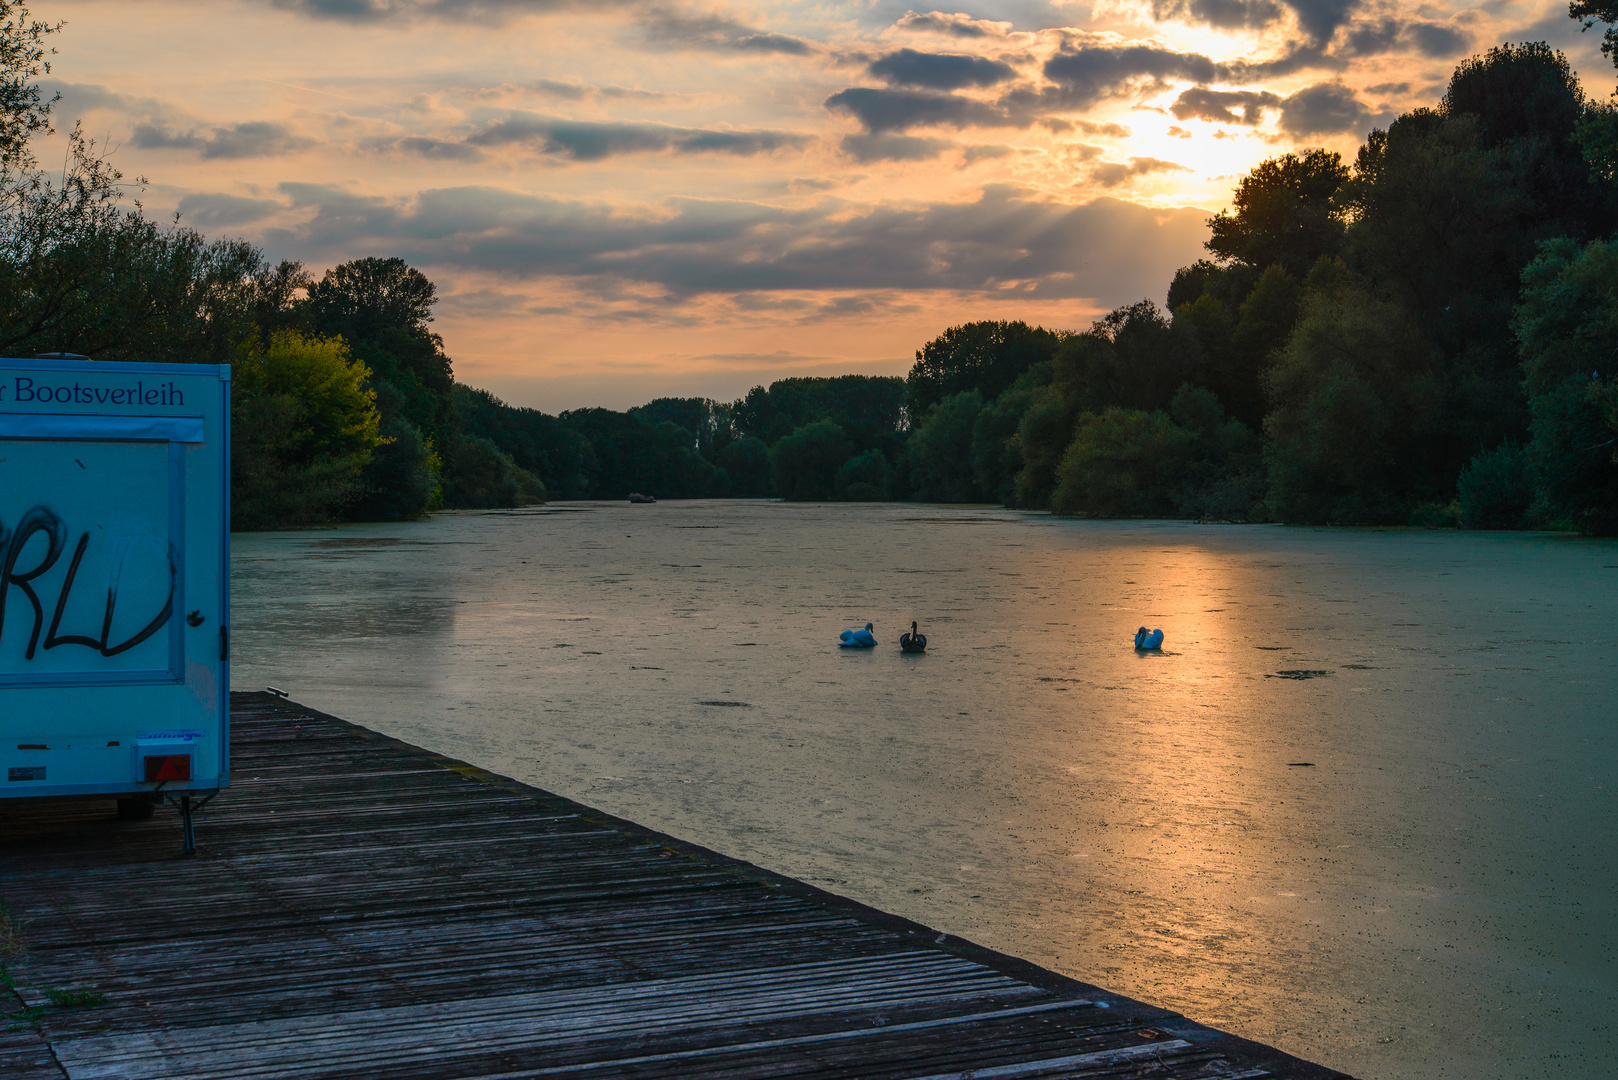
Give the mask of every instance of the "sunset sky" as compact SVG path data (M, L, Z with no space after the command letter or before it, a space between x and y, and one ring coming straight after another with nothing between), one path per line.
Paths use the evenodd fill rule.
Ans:
M66 20L48 87L61 93L59 128L81 118L128 177L145 176L144 207L213 235L241 236L317 271L361 255L403 256L439 283L438 323L459 379L546 412L597 404L621 409L661 395L735 397L751 385L790 375L903 374L919 345L952 323L1005 317L1076 329L1118 303L1162 298L1174 269L1200 256L1208 213L1226 205L1235 180L1263 157L1321 144L1351 155L1366 131L1411 107L1435 103L1457 61L1502 41L1545 40L1566 52L1592 97L1611 94L1616 72L1557 0L1490 0L1477 6L1373 0L996 0L940 11L888 1L716 5L665 0L147 0L140 3L35 0L35 17Z

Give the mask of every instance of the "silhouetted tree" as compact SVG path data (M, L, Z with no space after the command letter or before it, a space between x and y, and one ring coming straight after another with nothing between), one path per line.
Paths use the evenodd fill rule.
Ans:
M1018 321L1006 322L982 321L951 327L919 349L906 382L906 406L914 424L943 398L966 391L976 390L985 401L993 401L1032 365L1051 358L1060 344L1063 335Z
M1345 213L1334 196L1349 174L1338 153L1315 149L1301 156L1287 154L1261 163L1242 179L1233 197L1233 210L1220 212L1208 222L1212 234L1207 246L1216 256L1261 269L1277 263L1299 278L1321 257L1339 253L1345 226Z

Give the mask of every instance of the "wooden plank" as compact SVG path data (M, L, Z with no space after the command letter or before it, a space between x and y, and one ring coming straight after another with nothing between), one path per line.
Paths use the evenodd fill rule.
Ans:
M65 1080L66 1074L57 1062L49 1044L31 1023L16 1021L9 1022L0 1015L0 1076L8 1080ZM20 1001L0 989L0 1014L15 1015L19 1011Z
M172 814L142 823L115 821L107 804L0 804L0 899L27 925L28 955L18 993L45 1009L36 1029L0 1034L0 1076L25 1080L120 1080L124 1077L265 1080L571 1077L865 1077L875 1080L1121 1076L1145 1070L1166 1080L1337 1077L1341 1075L690 845L558 797L265 695L234 696L232 755L239 782L208 807L195 860L180 859ZM99 1008L49 1008L45 987L97 990L107 996Z

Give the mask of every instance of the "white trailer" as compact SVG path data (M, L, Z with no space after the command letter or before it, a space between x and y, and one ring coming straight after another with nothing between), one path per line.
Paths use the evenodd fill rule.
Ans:
M195 850L190 812L229 784L229 366L0 359L0 774L0 798L116 797L122 817L150 817L153 807L168 799L181 811L186 852Z

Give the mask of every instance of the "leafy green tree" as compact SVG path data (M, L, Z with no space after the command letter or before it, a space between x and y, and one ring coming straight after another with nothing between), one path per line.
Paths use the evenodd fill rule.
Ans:
M415 426L396 416L380 425L383 443L371 456L360 477L360 493L345 515L351 520L374 521L397 521L414 520L443 507L442 458Z
M1265 421L1271 509L1279 520L1298 523L1383 523L1403 521L1414 501L1439 495L1428 461L1437 436L1439 381L1430 347L1407 310L1350 284L1309 290L1298 325L1267 377L1272 408Z
M985 501L986 496L976 482L973 464L974 429L985 407L983 397L976 389L950 395L933 406L913 431L908 446L908 457L911 467L911 497L919 501L961 503Z
M240 396L283 395L296 399L307 425L294 436L309 457L321 454L366 457L379 444L375 393L368 388L369 373L363 363L351 357L343 339L307 337L292 330L274 333L265 349L248 347L238 354L233 372L234 390Z
M234 372L232 443L233 527L251 529L297 526L332 520L362 493L361 473L382 441L374 395L366 386L368 370L350 357L341 338L309 338L290 331L277 332L265 348L250 340L238 356Z
M59 176L39 170L33 142L54 132L51 116L56 100L45 96L37 79L50 71L48 38L62 27L33 19L24 3L0 0L0 352L11 355L42 351L75 351L100 359L229 362L239 341L251 331L245 304L263 270L257 249L237 241L211 242L191 230L160 227L122 206L125 190L122 176L76 126L68 133L64 169Z
M1232 312L1238 309L1253 287L1262 268L1242 262L1231 262L1223 266L1205 259L1201 259L1189 266L1180 268L1172 279L1166 299L1167 311L1176 314L1183 305L1194 303L1206 295L1218 301Z
M731 441L731 406L706 398L660 398L628 411L633 415L653 425L667 421L687 431L693 444L704 456L713 461L718 448Z
M1054 382L1037 393L1019 422L1017 444L1022 456L1022 465L1014 481L1015 505L1031 509L1047 509L1057 482L1057 475L1063 455L1071 440L1074 424L1079 411L1071 394L1064 393L1059 385Z
M1373 131L1361 153L1349 196L1359 215L1349 235L1349 262L1365 274L1372 287L1413 314L1416 329L1433 347L1443 392L1448 439L1432 449L1441 457L1433 464L1451 480L1472 453L1521 434L1527 421L1507 321L1515 292L1515 277L1533 247L1527 234L1513 224L1522 221L1526 196L1499 167L1499 159L1480 144L1478 118L1419 111L1400 118L1387 132Z
M307 298L295 306L293 316L318 332L342 335L356 356L369 366L381 416L387 429L398 433L389 451L374 462L366 477L367 495L354 507L357 516L390 519L416 516L438 505L443 495L444 449L454 447L460 435L455 422L452 369L440 336L428 329L437 299L434 283L402 259L368 257L341 264L306 284ZM387 487L392 483L403 485L394 491ZM401 425L415 430L412 436Z
M727 490L730 497L759 497L769 495L771 488L771 471L769 449L762 439L748 435L729 442L717 453L718 462L727 474Z
M629 414L600 408L567 411L559 418L589 442L597 466L590 495L596 498L624 498L633 491L665 498L690 498L708 495L714 467L698 453L688 431L667 420L654 425Z
M1589 166L1591 181L1608 194L1618 189L1618 106L1608 103L1592 103L1581 117L1575 133L1575 141L1585 162Z
M48 38L61 30L63 23L48 24L32 18L28 7L19 0L0 0L0 178L9 181L3 190L9 195L19 184L25 186L36 163L32 148L33 139L52 132L50 115L56 99L45 99L37 77L52 70L47 57L55 51L46 44Z
M1206 389L1185 385L1175 394L1168 411L1111 408L1081 414L1060 465L1051 504L1056 513L1103 517L1131 516L1190 517L1246 521L1262 516L1264 484L1257 440L1248 427L1228 417L1215 394Z
M772 446L777 440L814 421L828 418L838 425L860 450L879 445L892 438L901 428L904 417L905 382L897 378L854 375L829 378L795 378L778 380L766 388L756 386L730 408L734 436L752 435Z
M456 383L451 393L456 427L464 435L489 439L519 467L534 476L551 498L581 499L590 495L593 479L599 471L592 445L578 430L557 418L530 408L509 406L490 392Z
M1191 459L1193 437L1173 423L1164 412L1111 407L1101 412L1081 414L1072 440L1062 458L1051 503L1054 513L1103 517L1175 516L1172 494L1177 478Z
M1522 272L1541 242L1563 235L1579 239L1608 233L1618 221L1613 190L1588 158L1599 159L1600 127L1564 57L1541 42L1497 47L1458 66L1440 108L1411 112L1367 140L1342 199L1356 217L1348 238L1349 261L1378 292L1409 308L1434 350L1442 383L1441 426L1446 435L1434 448L1434 468L1451 483L1473 454L1526 436L1529 416L1509 323Z
M1065 335L1018 321L979 321L949 328L919 350L906 382L905 403L913 422L918 422L932 407L946 397L974 389L987 401L993 401L1031 366L1051 358Z
M1227 366L1217 371L1208 371L1207 382L1230 412L1245 423L1255 425L1261 422L1264 408L1262 382L1275 351L1285 343L1296 323L1302 291L1299 281L1279 264L1272 264L1262 272L1238 310L1238 317L1231 334Z
M1250 521L1267 519L1266 499L1268 491L1259 438L1244 423L1228 416L1218 397L1207 389L1185 385L1177 392L1168 410L1170 420L1191 438L1189 455L1175 477L1169 498L1182 516L1204 520Z
M372 371L375 384L387 383L398 391L398 415L420 429L434 444L445 444L453 434L451 360L444 354L442 338L428 328L437 299L434 283L402 259L368 257L340 264L309 285L302 312L309 326L323 334L341 335Z
M1613 224L1611 212L1599 188L1591 183L1590 171L1576 136L1589 107L1582 88L1565 57L1542 41L1517 45L1506 43L1463 61L1454 72L1440 108L1447 117L1476 116L1480 145L1497 154L1501 167L1523 195L1527 229L1551 235L1586 236L1589 229L1604 234Z
M491 440L485 437L461 435L453 443L444 465L443 500L445 507L453 509L511 508L545 501L545 489L542 483L518 465Z
M1522 274L1522 300L1513 318L1532 415L1532 439L1526 451L1551 514L1588 533L1618 535L1618 380L1618 242L1596 240L1583 247L1565 238L1547 242Z
M1477 454L1461 472L1457 484L1457 498L1461 527L1471 529L1518 529L1524 527L1536 497L1536 487L1527 456L1518 444L1508 442L1493 450Z
M1146 300L1114 310L1083 333L1066 336L1051 361L1051 383L1032 394L1019 422L1016 441L1023 462L1012 485L1015 505L1046 509L1058 482L1058 470L1072 438L1078 415L1117 406L1148 411L1166 406L1181 383L1198 379L1205 360L1192 323L1171 324L1153 302Z
M768 451L775 491L783 497L795 501L826 501L835 498L837 472L854 451L854 445L840 425L830 419L822 419L806 425L777 441Z
M1203 359L1199 341L1188 326L1175 327L1150 299L1112 311L1084 333L1071 336L1053 358L1053 382L1059 392L1087 411L1098 411L1111 406L1151 410L1165 407L1183 382L1201 382Z
M1233 210L1220 212L1208 222L1212 234L1206 247L1220 259L1240 262L1259 269L1278 263L1297 278L1303 276L1320 257L1339 254L1345 227L1345 210L1335 197L1348 174L1339 154L1323 150L1312 150L1301 156L1290 154L1264 161L1242 179L1233 197Z
M1602 52L1618 64L1618 25L1618 0L1571 0L1569 7L1570 17L1580 22L1583 30L1588 30L1598 22L1607 24L1603 35Z
M1016 478L1023 465L1023 457L1020 430L1024 417L1053 379L1053 363L1042 361L1026 370L1011 386L980 413L973 425L971 458L974 481L979 490L1008 506L1016 505Z
M846 501L887 501L890 497L892 471L886 458L880 450L871 449L848 459L838 468L835 478L835 487L838 497Z

